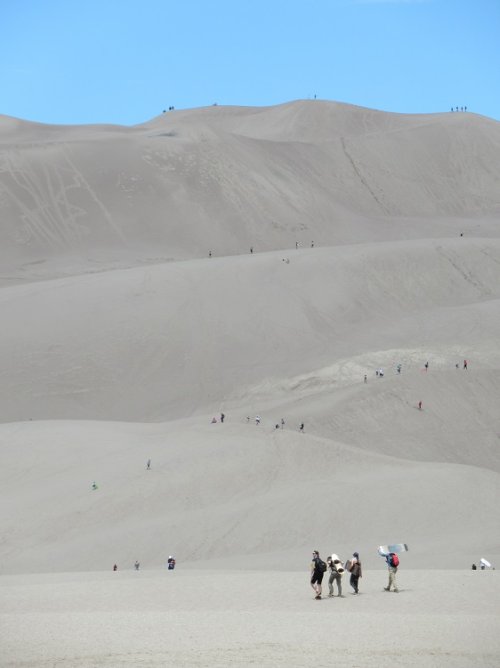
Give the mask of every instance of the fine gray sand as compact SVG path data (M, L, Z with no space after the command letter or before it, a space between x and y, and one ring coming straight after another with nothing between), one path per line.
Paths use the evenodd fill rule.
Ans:
M302 101L270 108L214 107L168 113L139 126L48 126L0 116L0 666L59 666L378 666L388 661L405 666L497 666L500 662L498 577L495 570L471 572L482 556L496 566L500 561L500 124L475 114L398 115L327 102ZM312 549L346 559L357 549L365 569L359 596L352 596L344 575L345 598L314 601L308 573ZM387 571L376 547L389 542L406 542L411 549L401 557L400 594L384 593ZM164 569L169 553L178 558L175 572Z
M496 572L430 571L405 570L400 579L402 587L398 594L381 591L386 582L383 571L365 571L360 594L316 601L307 593L307 574L294 572L216 571L165 572L74 573L39 576L4 576L0 581L2 604L3 653L2 666L70 666L74 668L89 668L105 666L265 666L376 667L387 665L448 667L497 666L500 648L498 600L500 593Z

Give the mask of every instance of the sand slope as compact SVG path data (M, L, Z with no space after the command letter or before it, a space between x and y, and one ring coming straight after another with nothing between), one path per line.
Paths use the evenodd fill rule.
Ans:
M246 253L250 246L263 250L291 247L296 242L326 244L458 234L463 229L489 237L500 207L497 182L500 124L473 114L397 115L332 103L301 101L264 109L219 107L165 114L146 124L129 128L113 126L45 126L0 116L0 200L2 209L1 258L10 279L71 273L71 265L85 270L161 260L207 256L209 249L218 255Z
M0 116L0 539L2 666L233 665L379 665L388 658L400 665L498 666L497 571L472 573L469 566L484 556L497 566L500 559L500 412L500 348L499 123L470 114L397 115L333 103L304 101L268 108L215 107L169 113L138 126L48 126ZM366 570L360 597L313 602L306 575L312 548L347 556L359 549ZM381 543L401 541L411 546L402 563L400 597L380 591L387 575L375 549ZM173 575L163 571L167 555L175 553L180 567ZM136 558L142 563L139 574L130 570ZM210 423L224 410L226 423Z

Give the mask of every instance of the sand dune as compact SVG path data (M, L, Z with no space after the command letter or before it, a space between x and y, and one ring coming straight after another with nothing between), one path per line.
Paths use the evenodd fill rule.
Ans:
M214 108L165 114L146 124L129 128L112 126L47 126L1 117L0 129L0 188L2 208L1 254L10 278L69 273L78 265L83 270L153 261L207 256L209 249L218 255L239 254L254 246L258 251L290 247L298 241L308 245L312 239L319 245L457 234L464 230L491 236L500 207L496 178L500 140L499 123L471 114L397 115L332 103L302 101L265 109Z
M0 554L5 666L69 665L282 665L377 665L389 656L402 665L470 666L498 664L496 573L464 572L482 556L499 563L500 236L498 228L500 131L497 122L471 114L397 115L333 103L302 101L270 108L214 107L168 113L137 126L48 126L0 116L0 486ZM364 597L326 603L345 605L343 616L313 607L306 575L312 547L346 556L359 549L367 572ZM384 565L375 547L392 541L411 544L402 568L404 596L383 598ZM162 569L169 552L177 556L180 565L173 580ZM142 562L140 573L129 572L136 558ZM226 423L210 423L223 410ZM165 627L173 631L166 640L158 636ZM82 644L82 628L93 642Z

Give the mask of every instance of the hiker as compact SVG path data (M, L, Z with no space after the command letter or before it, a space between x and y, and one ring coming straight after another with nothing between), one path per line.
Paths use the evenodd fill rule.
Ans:
M117 571L118 569L116 562L113 567L113 571Z
M304 426L305 426L303 422L301 424L300 422L299 430L300 432L304 432Z
M175 558L171 555L168 557L167 564L167 569L170 570L174 570L175 568L176 562Z
M134 567L136 571L139 571L140 565L140 563L137 559L134 564Z
M429 366L429 362L427 360L424 366L426 371L428 371Z
M384 371L381 369L379 369L378 374L379 377L384 377Z
M320 600L322 596L322 581L324 573L327 567L325 562L321 560L319 552L315 550L312 554L311 573L311 578L310 583L312 587L316 594L315 599Z
M364 382L366 385L367 381L367 376L365 373L364 378Z
M209 258L213 257L212 256L212 251L209 251Z
M338 591L338 597L342 597L342 586L341 581L344 570L343 564L336 554L333 554L327 558L327 564L330 571L329 582L328 580L329 590L329 597L334 597L334 591L333 584L335 580L337 585Z
M281 420L281 429L283 429L285 424L285 421L283 417Z
M220 422L223 423L225 418L225 414L223 413L221 413L220 416Z
M467 360L464 360L463 363L463 369L466 370L468 369L468 365Z
M250 254L253 254L253 248L251 245L250 250Z
M420 410L422 410L422 401L419 401L418 408Z
M299 244L297 240L295 243L296 250L297 249L298 249Z
M311 248L314 248L314 241L311 241Z
M402 365L400 364L398 364L397 367L397 373L400 374L401 374Z
M475 570L473 571L477 570L477 567L475 563L473 563L472 566L472 570Z
M399 556L395 553L391 552L385 556L386 562L388 566L389 577L388 586L383 588L385 591L390 592L392 586L394 592L397 593L399 592L396 581L396 576L399 564Z
M260 425L261 419L259 415L256 415L255 419L255 423L256 425Z
M95 481L92 484L92 490L97 490L98 488L98 487Z
M353 594L359 594L359 580L362 576L362 572L361 563L359 559L359 552L354 552L350 561L350 565L348 569L350 573L350 585L354 590Z
M151 459L148 459L147 462L146 469L149 470L150 470L151 464Z
M248 424L250 420L250 416L247 416L246 419L246 420Z
M212 425L213 424L217 423L217 420L215 416L214 416L211 421Z

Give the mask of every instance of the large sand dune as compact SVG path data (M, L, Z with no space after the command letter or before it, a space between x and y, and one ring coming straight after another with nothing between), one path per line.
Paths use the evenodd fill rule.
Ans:
M313 240L322 245L460 233L463 228L490 235L500 206L497 180L500 128L497 122L471 114L397 115L323 102L297 102L267 109L213 108L165 114L143 125L129 128L112 126L47 126L0 117L0 199L2 210L1 255L9 276L23 278L57 269L37 264L58 258L57 270L69 273L79 264L84 270L149 261L206 256L209 250L219 255L240 254L252 246L259 250L278 249Z
M303 597L299 613L279 616L291 635L274 630L275 648L253 643L239 625L245 615L263 616L259 634L275 612L253 588L261 578L274 601L307 566L312 547L347 557L357 548L371 573L365 583L373 596L358 599L366 638L357 655L349 652L348 642L329 649L340 665L378 665L376 658L395 649L389 636L377 642L369 627L382 634L378 578L385 578L376 548L382 542L403 541L411 545L402 565L413 570L397 606L406 621L418 629L418 641L403 633L403 651L392 655L403 665L494 665L498 663L490 601L497 583L493 571L487 580L467 580L465 596L449 589L466 575L457 571L425 578L422 569L467 569L482 556L500 561L500 344L499 124L472 114L400 115L311 100L266 109L221 107L167 113L140 126L48 126L0 116L0 488L0 584L8 594L1 611L9 636L6 665L160 665L167 658L178 665L230 665L253 661L266 665L304 665L310 655L318 666L327 663L301 635L309 595L306 575L292 598ZM157 639L157 618L137 628L153 642L150 655L124 639L131 624L138 621L150 587L164 591L164 576L153 571L138 599L128 570L138 558L144 571L161 568L170 552L178 557L188 615L222 606L225 615L204 627L197 656L186 643L194 630L165 645ZM116 579L101 578L103 600L112 600L117 581L128 617L114 627L110 653L99 642L90 651L76 639L84 614L95 609L82 590L118 562ZM35 601L42 588L54 586L53 605L66 616L65 571L81 572L67 623L56 615L37 616ZM232 611L216 569L231 571L232 587L253 604L236 606L236 646L215 631ZM426 585L440 601L430 622L421 590ZM179 593L161 610L174 626ZM42 627L28 638L15 628L41 622ZM50 637L65 635L65 647L56 648ZM226 422L210 423L223 410ZM480 635L466 636L471 623ZM459 606L460 616L444 618Z

